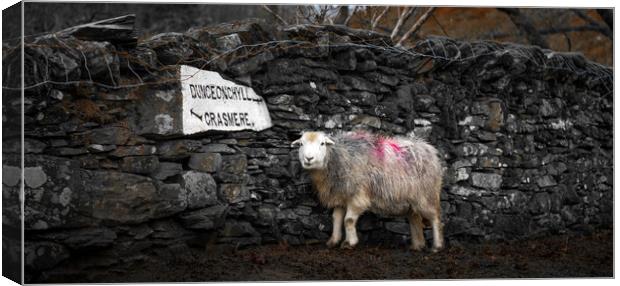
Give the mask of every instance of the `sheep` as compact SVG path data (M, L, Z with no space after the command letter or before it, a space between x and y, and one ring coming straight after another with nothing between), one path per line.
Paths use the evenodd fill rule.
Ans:
M425 141L414 136L404 137L389 137L379 136L363 131L355 131L329 136L322 132L304 132L301 137L291 143L291 147L299 146L299 159L303 168L308 172L321 204L332 209L333 228L331 237L326 243L329 248L336 246L341 241L343 218L346 236L340 248L353 249L358 243L356 228L357 219L367 210L381 215L408 217L411 234L411 249L416 252L426 247L423 232L424 223L429 221L433 231L433 244L432 251L436 252L443 248L444 244L442 231L440 197L443 173L436 149Z

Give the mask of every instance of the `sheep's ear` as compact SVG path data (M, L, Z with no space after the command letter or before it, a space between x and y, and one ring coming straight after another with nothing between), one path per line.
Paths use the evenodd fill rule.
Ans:
M332 141L329 137L325 137L325 144L329 145L333 145L335 144L333 140Z
M301 145L301 139L301 138L294 141L291 143L291 147L297 147Z

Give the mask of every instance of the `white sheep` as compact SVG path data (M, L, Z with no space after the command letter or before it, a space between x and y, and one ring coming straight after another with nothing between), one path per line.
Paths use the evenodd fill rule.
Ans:
M426 246L423 234L424 221L429 222L433 230L433 249L434 253L444 247L441 218L440 194L442 183L442 171L436 149L421 139L415 138L376 136L367 132L355 131L328 137L324 132L304 132L300 139L293 141L291 146L299 146L299 159L303 168L308 171L321 203L328 208L333 208L333 231L331 237L327 242L328 247L336 246L342 238L342 224L344 219L346 238L341 244L341 248L353 248L358 242L356 227L357 218L367 210L380 214L392 216L407 216L410 223L412 250L420 250Z

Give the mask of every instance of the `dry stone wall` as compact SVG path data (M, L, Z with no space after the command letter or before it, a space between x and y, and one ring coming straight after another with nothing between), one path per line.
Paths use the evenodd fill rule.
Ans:
M613 151L611 69L593 63L576 54L564 54L529 46L482 42L468 43L445 38L424 39L411 49L395 48L387 36L335 26L295 26L276 29L255 20L153 36L133 43L81 38L79 33L40 37L25 48L25 135L25 201L26 265L30 279L44 279L59 275L85 275L80 269L103 267L145 259L145 254L184 255L192 246L221 245L245 246L286 241L291 245L326 241L331 230L330 211L320 206L290 144L302 130L322 130L328 132L361 128L384 134L416 134L426 138L440 149L445 170L445 183L442 194L443 219L447 241L511 239L612 227ZM219 72L225 78L252 87L267 103L274 127L261 131L209 132L186 136L157 127L156 115L165 114L178 118L170 104L179 100L179 83L172 80L179 63ZM19 97L9 90L3 100L5 135L3 142L3 222L7 226L18 219L15 215L18 186L19 138L8 129L19 115ZM366 214L359 221L361 243L407 244L409 232L406 220ZM4 59L5 87L17 82L8 75L15 51Z

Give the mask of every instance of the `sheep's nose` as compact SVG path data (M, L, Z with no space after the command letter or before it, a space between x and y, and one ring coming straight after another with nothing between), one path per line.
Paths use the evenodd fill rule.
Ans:
M308 163L312 161L314 157L305 157L307 162L308 162Z

